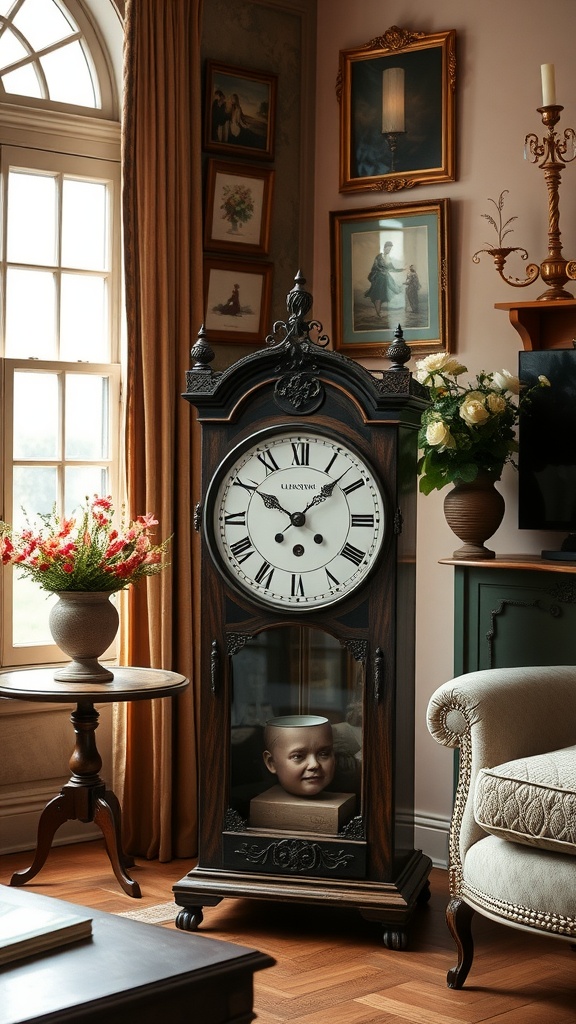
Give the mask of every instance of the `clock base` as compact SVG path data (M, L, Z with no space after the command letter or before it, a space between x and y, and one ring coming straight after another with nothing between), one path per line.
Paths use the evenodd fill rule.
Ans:
M312 878L283 878L207 869L198 866L173 886L176 905L182 908L176 918L176 926L182 930L195 931L203 920L202 908L216 906L223 899L251 898L272 902L293 902L310 906L329 906L359 911L366 920L381 923L383 930L383 943L387 948L402 950L407 947L407 928L417 907L427 902L430 896L428 877L432 867L432 861L419 851L415 851L394 880L385 882L333 880L329 888L320 880Z

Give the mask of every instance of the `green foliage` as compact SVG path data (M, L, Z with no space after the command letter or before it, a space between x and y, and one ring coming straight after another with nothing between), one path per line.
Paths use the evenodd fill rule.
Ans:
M542 376L533 388L523 390L520 381L506 370L492 373L480 372L469 385L460 384L457 378L468 369L451 356L438 353L417 362L416 378L429 389L430 405L423 415L418 437L419 447L422 453L418 463L421 493L428 494L451 483L473 481L480 471L488 472L498 479L506 462L515 464L514 456L518 449L516 433L520 409L527 404L533 391L550 383Z

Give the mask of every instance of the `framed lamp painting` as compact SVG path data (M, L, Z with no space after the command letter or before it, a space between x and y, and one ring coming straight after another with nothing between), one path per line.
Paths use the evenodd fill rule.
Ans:
M217 152L228 157L232 155L269 160L273 159L277 81L276 75L234 67L208 60L206 66L205 116L204 123L204 148L208 151Z
M380 190L394 191L420 184L455 180L455 30L431 34L402 30L395 26L359 48L340 51L337 93L340 104L340 191Z
M450 322L448 233L449 199L403 204L391 204L359 210L330 212L333 295L333 340L335 348L352 357L381 357L393 339L395 329L400 324L406 342L417 355L450 350Z
M269 327L273 267L272 263L204 258L205 325L207 338L217 341L248 343L263 343Z
M208 164L205 210L204 249L211 251L264 255L269 252L270 226L274 172L271 168L255 166L233 162L210 160Z

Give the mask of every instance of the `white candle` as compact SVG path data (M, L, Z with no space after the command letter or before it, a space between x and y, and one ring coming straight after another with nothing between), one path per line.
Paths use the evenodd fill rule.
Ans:
M382 74L382 132L404 132L405 126L404 69L398 67L385 69Z
M542 91L542 105L545 106L556 105L555 77L555 68L553 64L543 64L541 67Z

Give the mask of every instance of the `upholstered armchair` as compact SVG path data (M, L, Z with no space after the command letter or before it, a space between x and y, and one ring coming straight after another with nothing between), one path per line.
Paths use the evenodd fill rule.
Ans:
M430 699L427 718L429 731L440 744L459 749L459 772L450 832L449 861L450 898L446 919L457 946L458 964L447 973L448 987L461 989L473 962L472 918L476 911L493 920L527 931L544 933L574 943L576 939L576 666L493 669L468 673L443 684Z

